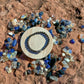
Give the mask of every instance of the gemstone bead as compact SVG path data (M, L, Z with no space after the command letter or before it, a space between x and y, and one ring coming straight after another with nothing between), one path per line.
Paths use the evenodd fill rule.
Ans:
M61 69L65 71L65 70L68 68L64 67Z
M54 76L50 76L50 78L51 80L58 81L58 77Z
M48 65L47 63L46 68L49 69L50 67L49 63Z
M84 43L84 39L82 37L80 40L81 43Z
M0 52L0 58L3 54L3 52Z
M12 46L15 47L17 43L17 40L15 38L12 43Z
M50 28L51 27L51 23L49 21L47 24L47 28Z
M12 53L15 51L15 48L14 50L13 48L8 51Z
M84 28L84 25L81 25L81 28Z
M72 39L71 38L70 43L74 44L76 42L74 41L76 40Z
M39 16L42 16L43 14L43 12L39 12Z

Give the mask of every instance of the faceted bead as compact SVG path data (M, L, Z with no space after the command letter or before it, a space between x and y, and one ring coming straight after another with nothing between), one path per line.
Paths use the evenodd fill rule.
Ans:
M14 31L15 34L19 33L19 31Z
M15 47L17 43L17 40L15 38L12 43L12 46Z
M35 18L34 21L36 24L38 22L38 18Z
M27 70L27 74L31 74L31 70Z
M46 68L49 69L50 67L49 63L48 65L47 63Z
M17 24L17 19L13 19L12 22L12 23L15 27Z
M84 39L82 37L80 40L81 43L84 43Z
M63 75L65 74L64 71L64 70L59 70L59 72L62 76Z
M17 60L19 59L15 58L11 61L19 61Z
M36 69L39 70L42 68L38 65Z
M3 52L0 52L0 58L3 54Z
M39 12L39 16L42 16L43 14L43 12Z
M23 19L27 18L27 15L23 15L22 14L21 19Z
M51 27L51 23L49 21L47 24L47 28L50 28Z
M65 61L69 63L71 61L67 58L64 58Z
M7 73L11 73L12 71L11 66L10 68L6 66L5 69Z
M65 70L68 68L64 67L61 69L65 71Z
M41 22L42 21L38 21L37 24L39 25Z
M15 48L14 50L13 48L8 51L12 53L15 51Z
M70 43L74 44L76 42L74 41L76 40L72 39L71 38Z
M45 64L48 64L49 60L44 60Z
M84 25L81 25L81 28L84 28Z
M61 57L59 57L58 56L57 61L60 61L61 59Z
M17 62L17 70L19 68L21 64L19 63L21 62Z
M50 78L51 80L58 81L58 77L54 76L50 76Z
M16 37L14 36L16 35L11 32L10 32L7 34L13 37Z

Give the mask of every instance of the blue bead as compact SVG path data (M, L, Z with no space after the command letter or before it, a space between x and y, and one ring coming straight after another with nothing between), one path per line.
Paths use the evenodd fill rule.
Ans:
M8 37L7 40L9 43L12 39Z
M48 65L47 63L46 68L49 69L50 67L49 63Z
M13 34L12 37L15 37L15 34Z
M8 53L7 56L9 60L11 56L12 55Z
M19 30L20 27L18 26L13 28L16 30Z
M34 20L37 24L38 20L36 17Z
M6 47L9 48L10 44L5 44Z
M51 54L48 55L48 60L51 60Z
M68 46L65 47L68 51L69 47Z
M32 13L31 16L34 17L34 13Z
M61 69L65 71L65 70L68 68L64 67Z
M39 12L39 16L42 16L43 14L43 12Z
M50 30L49 31L53 38L54 36L52 29Z
M47 24L47 28L50 28L51 27L51 23L49 21Z
M60 75L59 73L59 77L62 77L61 73Z
M73 30L70 28L68 28L67 31L70 32Z
M81 25L81 28L84 28L84 25Z
M15 48L14 50L13 48L8 51L12 53L15 51Z
M38 65L36 69L39 70L42 68L39 66Z
M80 42L83 43L84 43L84 39L80 39Z
M11 61L19 61L17 60L19 59L15 58Z
M65 20L64 21L64 25L66 26L71 24L71 21Z
M28 26L27 29L30 29L32 27Z
M72 52L72 50L70 48L69 51L70 55Z
M3 52L0 52L0 58L3 54Z
M12 43L12 46L15 47L17 43L17 40L15 38Z
M48 64L49 60L44 60L44 63L47 64Z
M74 41L76 40L72 39L71 38L70 43L74 44L76 42Z

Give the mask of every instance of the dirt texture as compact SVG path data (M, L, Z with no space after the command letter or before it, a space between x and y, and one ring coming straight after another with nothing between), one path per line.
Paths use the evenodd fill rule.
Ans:
M8 75L4 69L6 65L10 65L11 64L10 62L0 63L0 84L84 84L84 51L82 51L82 45L84 45L79 42L77 36L78 38L78 35L83 33L84 31L84 29L81 29L80 26L83 25L84 25L84 0L0 0L0 50L3 50L4 40L8 37L7 33L9 30L7 29L7 25L10 20L16 18L20 17L21 15L26 13L28 14L36 12L42 11L44 12L43 19L46 20L51 16L53 15L57 18L55 19L64 19L71 20L74 24L73 31L68 34L67 39L66 37L63 41L63 44L59 46L58 45L54 45L53 48L52 52L53 52L58 55L61 54L61 48L65 46L69 46L72 49L75 62L71 64L70 68L68 69L67 69L66 73L63 77L59 78L58 82L54 81L50 83L47 83L45 77L32 75L24 76L24 71L26 71L28 69L27 66L30 60L32 59L27 58L23 53L19 58L18 56L19 61L21 64L21 66L16 72L12 71L13 72L9 74ZM74 39L75 40L75 44L70 44L70 39ZM56 35L55 27L53 25L52 27L54 35ZM19 35L19 34L17 34L16 37L17 40ZM19 49L17 44L15 49ZM25 57L24 58L24 59L21 58Z

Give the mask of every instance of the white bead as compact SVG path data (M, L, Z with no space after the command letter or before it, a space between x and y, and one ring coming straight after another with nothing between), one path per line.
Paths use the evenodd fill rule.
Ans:
M65 61L69 63L71 61L67 58L64 58Z
M63 58L65 56L67 55L64 53L62 53Z
M14 34L11 32L9 32L8 35L12 36Z

